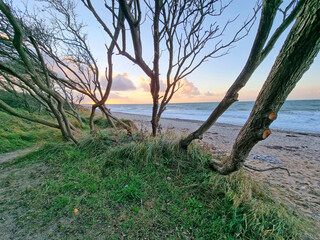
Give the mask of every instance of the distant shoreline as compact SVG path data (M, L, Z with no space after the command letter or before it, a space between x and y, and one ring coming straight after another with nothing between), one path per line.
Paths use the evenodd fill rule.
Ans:
M148 105L152 106L152 103L117 103L109 104L109 103L105 105L107 106L111 106L126 105ZM186 102L178 103L170 102L169 105L172 104L190 104L207 103L220 103L220 101L215 101L211 102ZM284 102L297 101L320 101L320 99L289 99L291 100L287 100ZM255 102L255 100L240 100L242 101L237 101L238 103L251 102ZM86 105L90 105L91 107L91 104L80 104L84 106Z
M301 135L317 137L320 137L320 133L315 133L299 131L292 130L288 130L275 128L271 128L271 130L288 134L293 133ZM186 119L174 118L162 117L161 119L167 120L170 121L187 122L199 124L199 125L203 123L205 121L199 120ZM117 115L121 114L136 116L140 116L145 118L149 118L151 122L151 116L142 114L133 114L133 113L117 112L113 111L111 112ZM239 125L226 123L217 123L217 122L213 125L219 126L228 127L237 127L241 128L243 126Z
M313 134L320 135L320 126L318 123L318 119L320 119L320 100L289 100L283 105L278 114L277 120L273 122L270 127L274 130L299 132L303 134ZM174 119L182 121L191 121L200 123L206 121L209 115L212 113L212 109L218 106L218 103L178 103L180 104L169 103L166 110L162 115L162 119ZM249 102L236 102L225 111L218 120L219 123L222 123L239 126L243 126L249 117L254 105L253 101ZM118 105L106 105L113 112L118 112L134 114L139 114L150 117L151 115L152 108L150 104L122 104ZM89 105L82 105L90 108L92 107Z

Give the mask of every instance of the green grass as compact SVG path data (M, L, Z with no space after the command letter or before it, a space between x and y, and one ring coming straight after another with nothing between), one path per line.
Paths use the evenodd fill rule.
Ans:
M102 131L98 136L84 138L78 146L70 144L55 144L47 145L40 150L14 162L0 165L0 175L6 172L6 177L0 178L0 186L4 197L0 197L0 215L14 217L14 229L20 229L14 233L0 222L0 229L8 236L17 239L36 238L43 239L301 239L303 232L301 221L287 211L285 207L274 201L265 189L244 172L240 171L229 176L220 176L210 171L207 165L210 156L200 146L194 145L187 152L181 151L176 147L177 139L169 134L155 138L149 138L139 134L129 137L112 132Z
M25 148L33 146L40 143L42 141L51 140L56 141L60 141L62 140L60 131L56 129L53 129L43 125L30 122L30 121L17 118L1 111L0 112L0 154L3 153Z
M25 95L17 92L16 94L11 93L0 89L0 99L13 108L18 108L28 110L32 112L38 111L40 106L39 102L37 102L34 98L29 95Z
M98 116L100 117L95 118L93 122L95 122L93 123L101 129L107 128L111 127L111 125L106 117Z

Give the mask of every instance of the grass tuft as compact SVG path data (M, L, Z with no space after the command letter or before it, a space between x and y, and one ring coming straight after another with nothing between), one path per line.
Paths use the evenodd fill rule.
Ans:
M112 126L109 121L106 117L101 116L99 117L98 117L93 120L94 124L98 126L101 129L109 128L112 127Z

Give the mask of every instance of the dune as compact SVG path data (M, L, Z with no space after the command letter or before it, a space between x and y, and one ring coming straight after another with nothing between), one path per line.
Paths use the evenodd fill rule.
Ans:
M285 170L277 169L271 171L259 172L246 168L246 170L262 183L273 193L276 198L292 208L296 209L298 213L312 219L314 223L320 227L320 134L316 134L290 131L276 130L271 129L272 133L267 139L258 143L252 150L245 164L258 169L263 169L275 167L282 167L288 169L290 176ZM228 155L237 136L242 126L217 123L204 135L201 142L209 147L213 156L220 155ZM167 131L173 131L179 134L187 134L200 127L201 121L162 118L160 122L160 131L163 133ZM151 131L150 117L136 114L118 113L114 113L117 117L130 119L135 122L139 130L146 131Z

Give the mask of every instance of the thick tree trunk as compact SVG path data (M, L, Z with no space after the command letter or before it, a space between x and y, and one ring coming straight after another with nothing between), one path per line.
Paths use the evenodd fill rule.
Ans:
M119 124L126 130L129 135L132 135L132 128L116 117L112 115L105 105L102 105L98 103L92 106L92 109L90 117L90 132L92 133L96 132L95 131L93 120L95 113L96 108L97 108L98 106L101 111L107 118L110 122L113 128L116 128L116 126L113 121L114 120Z
M259 25L255 39L248 59L243 69L235 81L229 89L223 99L214 110L206 121L195 131L180 141L180 148L186 149L194 139L201 139L203 134L214 124L217 120L234 102L238 101L238 93L246 84L256 69L268 54L281 34L290 24L296 16L301 8L304 1L300 1L298 5L286 20L279 27L272 36L267 44L266 43L270 34L277 11L282 1L276 0L265 0L264 2Z
M156 136L157 135L157 131L159 124L159 119L157 115L157 113L155 109L156 107L157 109L158 105L159 104L153 103L153 111L151 123L152 127L152 136Z
M159 74L160 74L159 70L160 48L159 24L160 11L161 9L160 5L160 1L156 0L155 3L155 10L153 20L153 41L154 49L153 70L153 77L151 80L151 92L153 100L153 107L151 125L152 123L152 135L156 137L159 120L158 114L159 106L159 99L160 83Z
M228 174L241 168L249 153L256 143L268 137L271 133L269 127L272 121L276 119L277 113L296 84L300 80L302 76L309 68L320 49L320 1L316 0L308 0L305 4L295 24L289 34L273 66L269 75L258 96L255 104L249 118L239 134L233 147L231 154L226 160L221 162L213 161L211 167L223 174Z
M89 120L90 132L92 135L95 131L94 123L93 122L95 114L95 111L97 107L95 103L94 105L93 103L90 116Z
M92 108L89 121L90 128L90 132L91 134L95 133L95 129L93 121L94 119L96 109L99 108L101 111L105 116L108 120L110 124L111 124L113 128L116 128L116 126L110 117L111 113L106 109L104 104L100 104L102 103L100 102L97 103L92 105Z

